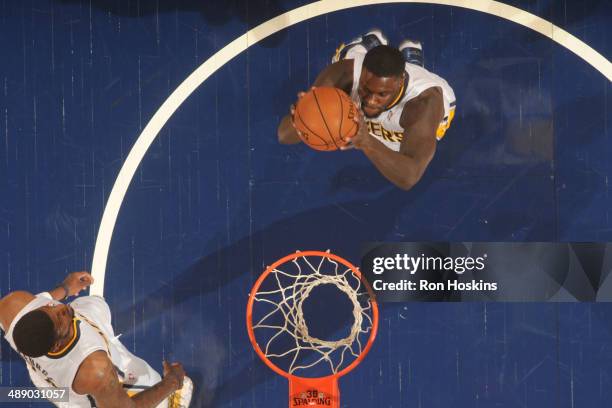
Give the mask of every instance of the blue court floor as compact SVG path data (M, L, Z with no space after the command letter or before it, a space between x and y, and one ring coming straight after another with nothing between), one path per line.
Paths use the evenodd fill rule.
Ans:
M141 162L125 196L114 229L105 271L104 295L113 310L114 326L125 346L160 370L162 359L181 361L197 386L194 407L247 408L285 407L288 383L260 362L248 341L244 312L250 287L267 265L297 249L328 249L358 264L362 243L374 241L612 241L612 89L610 80L588 63L549 38L507 19L464 8L421 3L363 6L322 15L288 27L240 53L199 86L164 126ZM182 81L217 51L253 27L308 2L287 0L168 1L70 0L2 0L0 8L0 296L18 288L38 292L53 288L69 271L90 269L100 222L109 195L128 153L155 112ZM382 303L379 336L368 358L341 381L342 407L417 408L604 408L612 398L612 307L611 303ZM407 193L391 186L360 151L320 153L301 145L281 146L276 140L276 127L299 91L308 88L340 43L378 26L397 44L405 37L423 41L426 68L445 78L457 94L457 114L421 182ZM536 15L571 33L610 60L612 54L612 3L607 0L516 0L504 2ZM1 341L0 386L29 385L24 363Z

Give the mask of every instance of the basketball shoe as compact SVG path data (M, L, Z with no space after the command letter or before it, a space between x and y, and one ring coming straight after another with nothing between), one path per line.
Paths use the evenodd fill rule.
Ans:
M373 29L368 32L360 37L357 38L347 44L343 43L339 46L333 58L332 57L332 62L337 62L345 58L346 55L349 50L355 47L363 47L367 51L368 51L377 46L382 45L388 45L388 39L384 35L379 29Z
M420 41L405 39L399 46L398 48L404 56L406 62L424 67L423 49Z

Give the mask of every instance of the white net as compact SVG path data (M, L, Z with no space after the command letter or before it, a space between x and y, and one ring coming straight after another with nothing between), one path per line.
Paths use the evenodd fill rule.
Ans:
M316 368L331 373L337 373L348 365L362 353L373 326L372 301L366 287L347 265L341 264L326 256L298 256L290 262L280 265L270 273L254 297L253 330L261 349L267 358L289 373L303 375L305 370ZM343 331L341 322L332 321L332 327L344 333L340 338L330 339L319 338L311 334L304 309L305 304L311 295L320 296L316 289L331 284L338 290L338 294L347 297L352 307L352 320ZM333 319L333 313L324 313L316 317L317 322L321 319ZM330 298L329 309L333 309L334 303ZM256 317L255 309L259 310Z

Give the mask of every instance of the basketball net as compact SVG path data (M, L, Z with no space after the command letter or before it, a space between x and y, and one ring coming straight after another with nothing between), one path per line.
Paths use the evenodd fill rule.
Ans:
M260 356L273 370L289 379L289 406L330 407L339 407L338 378L354 368L365 356L375 337L378 320L378 310L370 288L357 269L347 261L328 252L313 251L299 252L282 259L267 269L254 286L247 311L247 324L253 345ZM311 334L304 313L304 303L320 285L333 285L351 302L353 322L347 335L343 338L330 340L316 337ZM314 369L326 372L325 376L315 378L301 377ZM264 313L253 322L253 307L264 307ZM255 338L257 332L266 332L266 338L261 347ZM282 369L278 368L276 362L281 360L289 363ZM284 350L277 350L280 337L284 339ZM260 287L264 280L271 280L265 290Z

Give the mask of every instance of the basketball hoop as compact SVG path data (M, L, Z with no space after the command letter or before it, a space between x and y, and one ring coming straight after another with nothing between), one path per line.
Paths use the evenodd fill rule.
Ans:
M247 327L249 338L257 354L274 372L287 378L289 382L289 407L315 407L340 408L338 379L352 370L365 358L375 339L378 326L378 307L372 289L356 267L346 260L327 251L298 251L277 261L266 269L256 282L250 294L247 306ZM346 296L351 304L353 321L346 333L335 339L322 338L309 330L305 309L306 302L323 285L333 285L339 295ZM341 327L334 326L330 331L340 331Z

